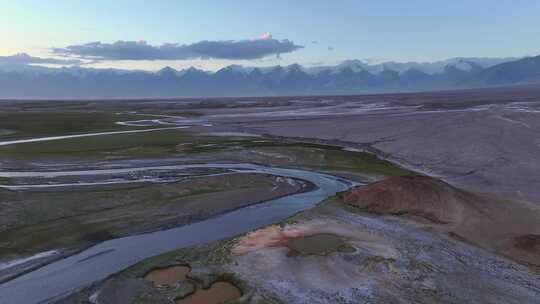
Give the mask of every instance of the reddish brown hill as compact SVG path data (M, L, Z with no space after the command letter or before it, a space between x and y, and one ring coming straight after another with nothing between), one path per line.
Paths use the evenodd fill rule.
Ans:
M512 258L522 263L540 266L540 242L538 238L540 234L540 210L537 206L517 201L512 201L475 194L458 189L440 180L425 176L404 176L400 177L390 177L378 182L366 186L358 187L342 194L340 198L342 202L368 212L386 215L408 215L415 219L426 219L430 222L421 221L424 225L459 239Z
M470 200L469 195L439 180L424 176L400 176L388 178L365 187L360 187L345 193L341 196L342 201L346 203L372 213L382 214L401 215L405 214L419 216L436 223L453 223L459 220L463 202Z

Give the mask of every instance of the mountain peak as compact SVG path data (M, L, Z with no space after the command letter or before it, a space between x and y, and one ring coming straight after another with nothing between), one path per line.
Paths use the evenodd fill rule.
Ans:
M199 69L192 66L186 69L182 70L183 74L190 73L207 73L203 70Z
M158 71L157 74L162 75L175 75L179 72L177 70L169 66L166 66Z
M14 58L18 58L25 59L32 58L29 54L22 52L20 53L18 53L12 56Z
M248 74L246 73L252 69L245 68L241 65L233 64L234 65L229 65L217 71L216 73L235 73Z

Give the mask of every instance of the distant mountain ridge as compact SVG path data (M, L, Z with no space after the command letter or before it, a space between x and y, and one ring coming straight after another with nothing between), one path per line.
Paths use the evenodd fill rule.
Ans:
M433 62L405 62L385 61L378 63L372 63L366 60L347 60L335 66L324 66L309 68L310 73L316 73L322 70L327 69L336 71L349 67L354 71L365 70L373 74L378 74L384 70L392 70L401 73L411 69L415 69L428 74L435 74L443 72L444 68L449 65L458 65L464 62L472 63L481 67L486 68L502 63L516 60L521 58L506 57L508 58L489 58L467 57L457 57Z
M540 83L540 56L516 59L508 58L453 58L448 60L430 63L408 63L386 62L374 64L359 60L350 60L334 66L304 67L298 64L260 68L232 65L213 72L191 68L179 71L168 66L156 72L119 70L115 69L95 69L75 67L57 69L30 66L2 68L0 64L0 98L93 98L200 97L245 96L305 95L318 94L351 94L418 91L496 86L529 83Z

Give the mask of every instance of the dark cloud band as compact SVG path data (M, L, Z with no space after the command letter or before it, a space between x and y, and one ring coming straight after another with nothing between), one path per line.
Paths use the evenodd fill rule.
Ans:
M118 41L114 43L107 43L95 42L79 45L73 45L62 48L53 48L52 52L59 55L68 56L73 56L86 59L109 60L176 60L201 59L229 59L233 60L248 59L258 59L273 55L278 55L295 51L303 47L289 40L279 40L271 38L265 39L217 41L203 41L191 44L184 45L174 44L164 44L160 46L153 46L143 41Z
M9 56L0 56L0 64L5 65L19 65L42 64L67 65L76 65L83 64L82 60L74 59L66 59L48 58L34 57L29 55L25 53L20 53L15 55Z

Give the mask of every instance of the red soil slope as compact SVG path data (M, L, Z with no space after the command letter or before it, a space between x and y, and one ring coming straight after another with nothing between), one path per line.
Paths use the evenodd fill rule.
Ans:
M406 215L426 226L440 232L446 233L451 236L503 255L530 266L536 270L540 270L540 208L525 203L480 195L458 189L442 181L427 176L404 176L402 177L391 177L367 186L359 187L342 194L340 198L342 202L358 208L363 211L384 215Z

